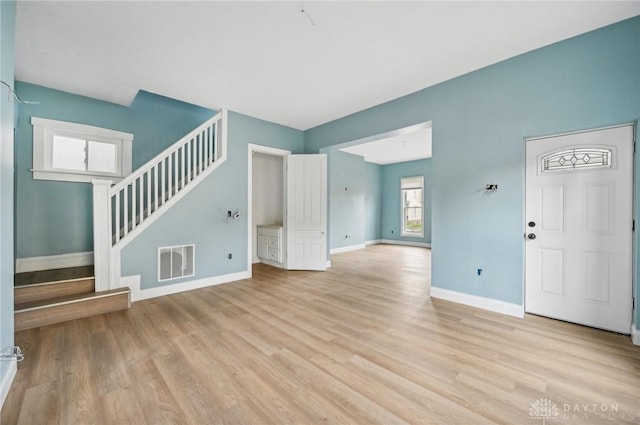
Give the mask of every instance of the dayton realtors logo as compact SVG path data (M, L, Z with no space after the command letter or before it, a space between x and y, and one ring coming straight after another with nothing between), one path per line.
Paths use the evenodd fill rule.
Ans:
M541 398L530 404L529 411L530 418L534 420L542 420L543 425L552 420L559 419L566 421L572 421L583 424L589 421L619 421L621 420L633 422L640 419L640 413L636 412L620 411L618 404L600 403L565 403L559 406L550 399L545 398Z
M542 424L545 425L547 420L552 420L557 418L560 413L556 403L549 399L542 398L535 401L530 405L529 410L529 414L532 419L542 420Z

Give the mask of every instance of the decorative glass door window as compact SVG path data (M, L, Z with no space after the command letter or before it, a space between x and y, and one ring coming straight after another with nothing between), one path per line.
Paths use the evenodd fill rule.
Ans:
M573 170L581 168L610 168L612 165L612 150L607 148L575 148L571 149L567 149L549 154L541 158L541 172L559 170Z
M421 175L414 177L406 177L401 179L401 198L402 220L402 236L421 237L424 235L423 217L423 203L424 197L423 195L424 179Z

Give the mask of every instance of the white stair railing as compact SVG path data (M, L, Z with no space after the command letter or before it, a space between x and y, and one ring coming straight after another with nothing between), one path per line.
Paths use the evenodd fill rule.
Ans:
M165 150L117 184L111 187L111 181L93 180L94 256L94 262L96 291L119 288L120 268L119 253L122 248L139 234L214 170L226 160L227 130L227 113L225 109L220 112Z

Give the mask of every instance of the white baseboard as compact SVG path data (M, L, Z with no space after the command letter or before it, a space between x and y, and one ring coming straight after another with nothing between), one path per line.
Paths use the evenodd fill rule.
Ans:
M17 372L17 361L12 361L9 365L9 367L5 374L0 385L0 410L3 406Z
M462 304L503 314L520 318L524 317L524 306L493 299L478 296L450 290L445 289L432 286L430 292L431 298L437 298Z
M18 273L61 268L85 266L94 264L93 252L81 252L79 253L72 253L48 256L21 258L16 259L15 272Z
M636 345L640 346L640 329L637 328L635 324L633 324L631 330L631 336L632 342L635 346Z
M391 240L383 239L376 243L387 244L398 245L407 246L422 247L427 248L431 248L431 243L417 242L406 241L400 240Z
M249 278L251 277L251 273L247 270L242 272L233 273L174 284L166 285L145 289L140 289L140 275L125 276L120 279L121 287L129 287L131 290L131 301L133 302L197 289L231 282Z
M330 254L332 255L338 253L353 251L365 248L365 244L355 244L357 245L345 246L347 247L334 248L330 250Z
M415 242L399 240L377 239L373 240L368 240L363 243L365 244L360 244L339 248L335 248L330 250L330 254L345 252L361 249L367 246L377 244L386 244L418 247L431 248L431 244L422 242Z

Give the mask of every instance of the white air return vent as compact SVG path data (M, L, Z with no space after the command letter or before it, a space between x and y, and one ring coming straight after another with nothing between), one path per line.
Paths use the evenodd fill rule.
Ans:
M185 246L162 247L158 248L158 281L164 281L191 276L195 275L194 254L195 249L194 245L183 245Z

